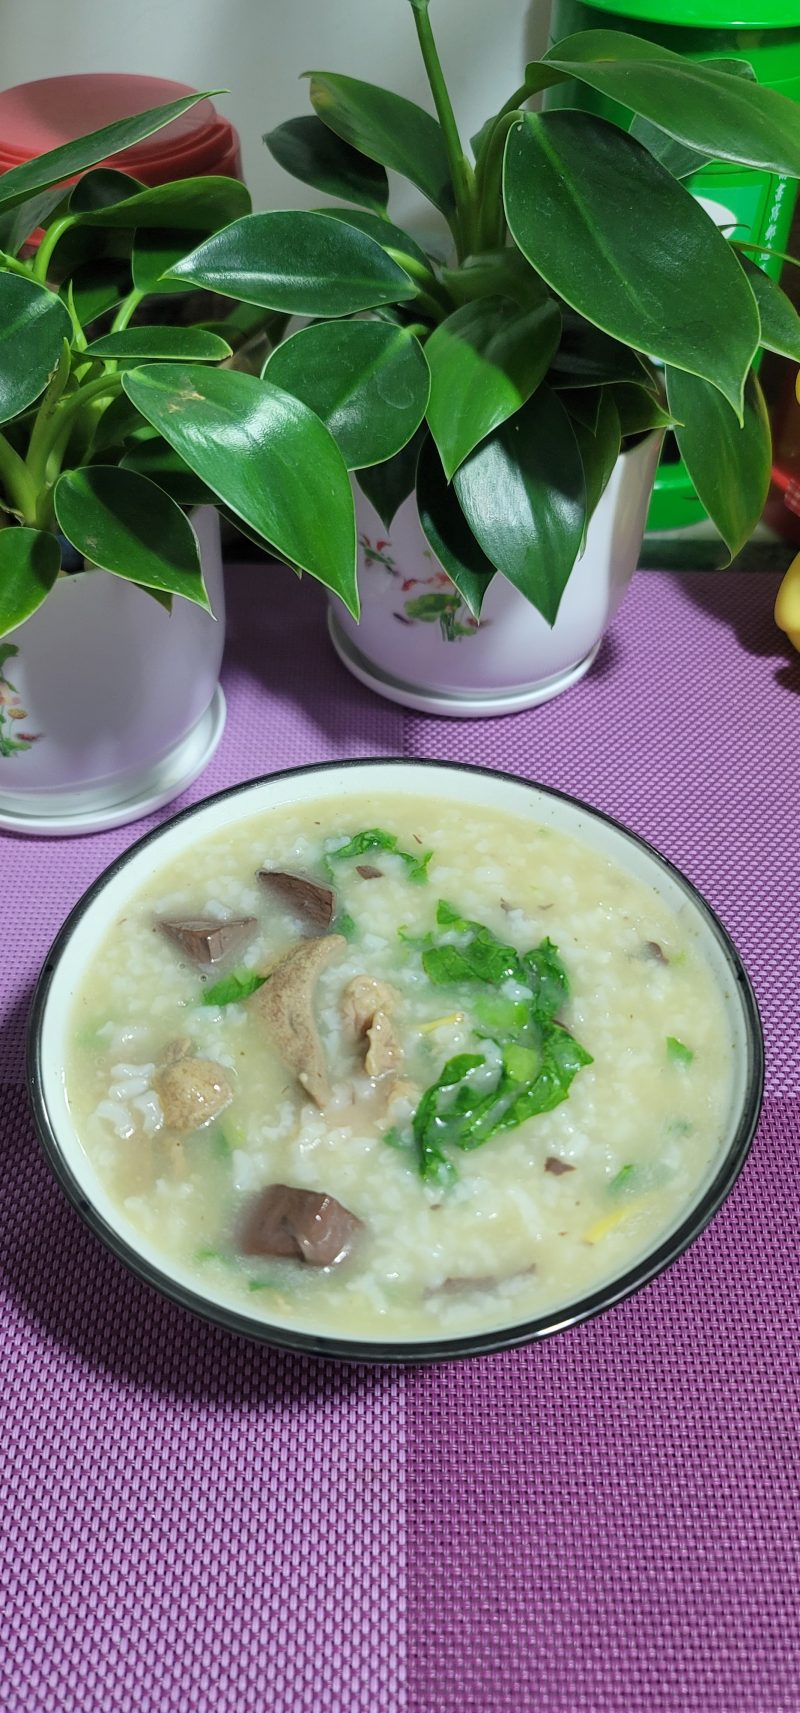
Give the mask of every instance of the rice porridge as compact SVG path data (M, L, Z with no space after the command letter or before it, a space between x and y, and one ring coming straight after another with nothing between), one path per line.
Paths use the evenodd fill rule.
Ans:
M521 1322L573 1303L634 1263L693 1204L719 1153L731 1098L732 1048L720 994L683 921L655 890L579 841L515 815L386 791L275 809L195 842L190 854L157 870L109 931L79 990L70 1022L65 1088L77 1134L113 1200L133 1227L204 1294L270 1322L338 1337L430 1340Z

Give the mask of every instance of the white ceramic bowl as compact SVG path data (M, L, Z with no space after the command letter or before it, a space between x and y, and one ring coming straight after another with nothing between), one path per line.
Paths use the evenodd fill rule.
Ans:
M96 1233L136 1274L185 1307L228 1328L274 1344L323 1355L366 1361L428 1361L486 1353L525 1344L583 1321L627 1297L661 1272L697 1238L727 1196L742 1169L757 1122L763 1087L763 1044L758 1013L748 976L723 926L689 882L657 852L612 819L572 798L505 774L433 762L380 759L299 768L239 785L195 805L137 842L102 874L72 911L47 957L36 991L29 1033L28 1077L35 1123L50 1164L72 1202ZM196 840L269 809L329 798L339 803L349 792L387 791L425 796L511 813L581 839L647 884L656 885L667 905L679 910L716 982L726 1014L735 1064L725 1140L693 1200L674 1225L635 1265L597 1290L543 1318L456 1337L379 1344L346 1335L333 1338L280 1326L200 1291L196 1276L180 1265L171 1268L111 1198L83 1148L67 1103L63 1076L70 1012L87 970L111 923L161 866L190 851Z

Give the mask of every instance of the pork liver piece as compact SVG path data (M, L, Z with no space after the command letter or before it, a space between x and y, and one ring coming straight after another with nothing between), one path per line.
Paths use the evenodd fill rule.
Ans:
M331 1266L343 1260L350 1252L357 1234L363 1228L362 1222L332 1196L300 1188L277 1184L269 1186L258 1194L246 1209L239 1231L239 1247L245 1255L299 1259L311 1266Z
M186 957L198 965L214 964L242 949L252 938L257 926L256 918L252 917L223 921L210 917L180 919L159 919L157 924L161 931L178 945Z

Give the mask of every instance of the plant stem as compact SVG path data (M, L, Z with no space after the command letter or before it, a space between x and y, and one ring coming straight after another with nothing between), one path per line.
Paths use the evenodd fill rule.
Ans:
M135 312L144 297L145 293L134 288L121 303L111 325L110 332L124 331L127 327Z
M62 236L75 222L75 216L67 215L52 223L41 242L35 256L32 269L33 277L42 283L46 283L49 265L56 247Z
M27 278L31 278L31 268L24 263L4 252L0 251L0 271L6 271L21 275Z
M121 376L107 373L97 379L80 387L66 398L61 398L45 430L36 440L35 448L32 434L27 471L33 483L35 493L40 495L47 482L53 480L56 473L51 466L51 459L54 449L58 445L62 457L71 430L84 407L103 394L116 392L121 384Z
M502 189L503 164L506 141L510 130L520 117L518 109L509 109L496 117L476 169L477 215L477 247L479 251L501 247L505 237L505 216Z
M429 0L411 0L417 34L431 92L441 128L448 161L456 208L455 235L459 259L470 251L472 244L474 202L472 169L464 154L453 109L433 35L428 13Z
M21 513L25 523L32 523L35 517L37 497L36 486L23 460L1 432L0 435L0 478L12 509Z

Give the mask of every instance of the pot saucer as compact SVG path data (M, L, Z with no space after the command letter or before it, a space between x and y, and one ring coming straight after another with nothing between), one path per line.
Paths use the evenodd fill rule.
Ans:
M514 714L543 703L579 682L593 664L600 646L600 641L574 666L550 678L512 692L478 692L474 693L438 691L422 687L382 672L355 646L342 629L333 610L329 608L328 625L330 638L341 662L360 682L386 699L416 711L453 718L470 719Z
M68 836L99 832L138 821L174 799L199 776L211 760L222 738L226 717L226 705L222 688L218 685L207 710L188 734L165 756L139 776L136 792L121 801L69 809L70 793L63 792L60 806L51 813L34 813L30 806L20 811L10 809L0 793L0 829L30 836ZM73 793L73 802L80 794Z

